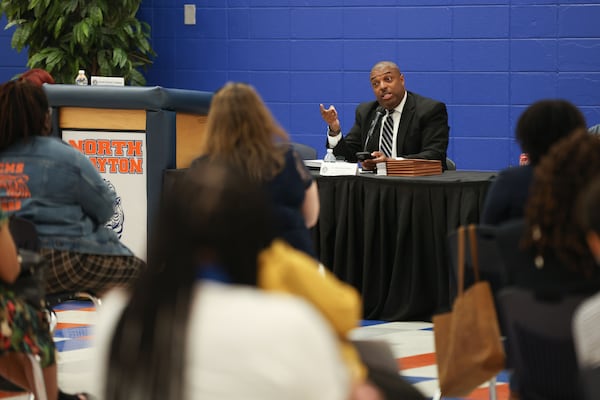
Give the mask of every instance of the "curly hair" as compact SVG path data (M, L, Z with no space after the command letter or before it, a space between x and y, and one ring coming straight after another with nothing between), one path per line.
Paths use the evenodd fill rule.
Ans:
M522 151L528 154L531 164L536 165L540 160L549 150L554 143L578 129L586 129L586 122L585 118L579 109L568 101L558 99L556 100L542 100L535 103L528 107L520 116L516 127L515 136L521 147Z
M583 128L556 143L535 169L534 178L525 212L525 229L521 245L526 248L533 248L540 258L553 253L563 265L589 278L595 267L594 260L586 244L584 228L577 218L577 210L579 202L579 194L600 174L600 137L587 134Z

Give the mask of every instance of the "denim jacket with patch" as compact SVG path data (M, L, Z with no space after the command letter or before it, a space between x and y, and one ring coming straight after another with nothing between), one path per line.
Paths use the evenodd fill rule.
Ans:
M91 254L116 255L132 255L131 251L121 243L115 233L103 225L113 216L114 195L90 161L80 152L58 138L36 136L14 144L0 153L0 203L4 212L25 218L33 222L36 226L42 247Z

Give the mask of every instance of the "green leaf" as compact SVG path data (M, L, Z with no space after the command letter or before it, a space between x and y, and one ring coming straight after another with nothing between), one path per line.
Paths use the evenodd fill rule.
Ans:
M98 6L94 6L90 8L89 13L90 24L95 26L99 26L102 25L103 21L103 15L102 8L101 10Z
M14 19L16 20L9 21L5 27L4 29L7 30L13 27L13 26L17 26L22 24L26 22L25 20L21 19Z
M70 13L74 12L77 8L79 1L77 0L71 0L69 4L68 2L68 6L67 11Z
M81 22L81 28L83 35L86 40L89 36L90 31L90 27L87 20L85 20Z
M61 32L61 30L65 22L65 18L64 17L60 17L57 21L56 25L54 27L54 37L55 39L58 38Z
M48 64L56 64L63 56L62 52L58 49L54 48L49 48L47 53L46 62Z
M20 51L27 45L30 34L30 25L22 25L17 28L13 34L11 42L11 46L19 51Z
M29 9L27 10L34 10L39 5L41 0L30 0L27 8Z
M125 64L127 60L127 55L125 51L123 49L119 48L115 48L113 51L112 66L117 66L122 68Z
M132 85L137 86L141 86L145 85L146 81L144 77L140 72L135 69L132 69L129 74L128 79L129 83Z

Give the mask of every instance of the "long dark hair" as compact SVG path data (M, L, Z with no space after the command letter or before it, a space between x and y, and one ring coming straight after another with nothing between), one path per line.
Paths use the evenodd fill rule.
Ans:
M586 277L591 277L596 267L585 239L585 229L577 219L578 195L600 175L600 137L589 134L583 129L565 137L554 145L536 168L525 212L526 225L522 245L534 249L541 261L548 254L555 254L564 266Z
M34 136L41 136L46 135L48 131L48 127L46 119L49 113L48 100L44 91L41 87L27 81L10 81L0 85L0 151L6 149L11 145L22 139L27 139Z
M186 335L193 290L202 265L217 265L232 284L257 285L257 255L273 238L270 211L262 191L243 174L221 164L200 160L180 175L172 186L166 189L158 219L149 247L148 269L134 286L130 300L117 325L110 350L105 398L113 400L162 400L183 398L183 384Z

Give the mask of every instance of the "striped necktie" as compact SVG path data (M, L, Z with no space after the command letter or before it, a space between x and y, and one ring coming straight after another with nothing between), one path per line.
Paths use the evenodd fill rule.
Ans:
M392 113L396 110L392 109L393 110L387 110L387 114L385 122L383 128L381 140L381 150L384 154L384 155L388 157L392 157L393 133L394 121L393 123Z

